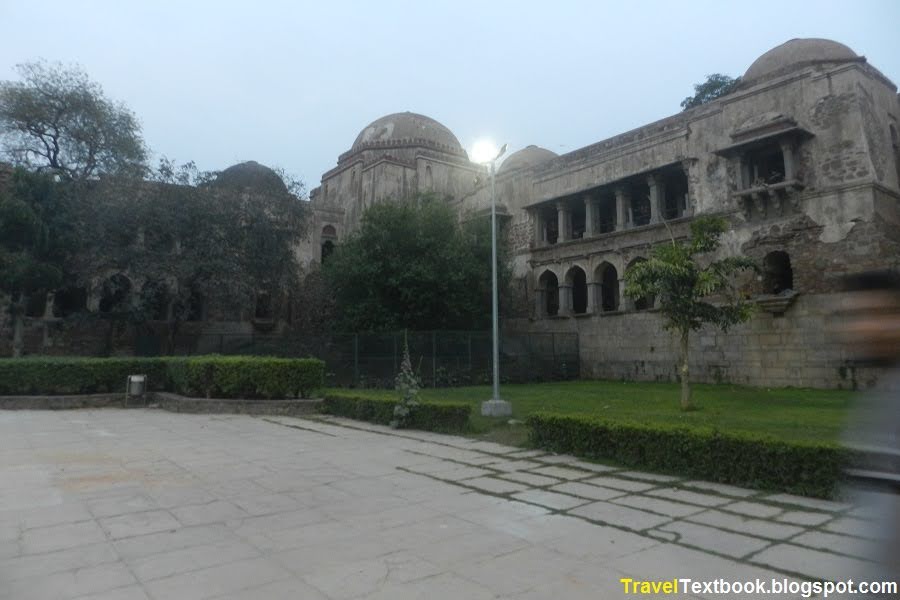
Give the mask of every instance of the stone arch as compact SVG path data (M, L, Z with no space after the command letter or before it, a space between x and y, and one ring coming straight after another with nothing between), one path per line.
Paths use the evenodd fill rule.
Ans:
M620 295L618 275L618 271L611 263L604 261L597 266L594 272L594 281L598 291L599 298L597 303L601 312L611 312L619 309L619 299Z
M328 257L333 253L337 239L337 233L335 227L329 224L323 227L321 234L321 262L324 264Z
M794 289L793 273L789 253L780 250L770 252L764 257L763 264L763 283L764 293L769 294L779 294L785 291Z
M650 295L634 299L633 302L633 309L639 311L651 309L655 306L655 296ZM642 262L646 262L647 259L639 256L631 260L626 268L626 272L629 269Z
M559 279L555 273L551 270L547 269L538 277L538 288L541 305L541 315L548 316L555 316L559 314L560 303L559 290Z
M585 271L579 265L573 265L567 272L565 278L566 297L566 307L572 314L583 314L587 312L588 308L588 292L587 277Z
M98 307L100 313L106 314L123 311L131 305L132 283L130 279L122 273L116 273L104 280L100 287L100 293L101 295Z
M425 190L432 191L434 187L433 184L433 178L432 169L430 165L426 165L425 172Z

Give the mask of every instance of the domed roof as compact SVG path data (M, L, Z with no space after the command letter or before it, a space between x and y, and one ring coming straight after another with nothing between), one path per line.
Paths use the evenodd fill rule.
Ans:
M744 82L770 77L784 73L790 70L817 63L842 62L860 60L859 56L851 49L845 45L828 39L811 38L792 39L768 51L755 60L747 70L743 77Z
M447 128L437 121L421 114L408 112L387 115L376 120L363 129L357 137L351 149L356 150L367 145L394 144L402 143L410 145L422 145L434 147L455 154L465 154L465 152L454 134Z
M255 161L246 161L227 168L219 173L215 180L215 185L243 188L251 188L257 190L273 190L279 192L287 192L287 187L282 178L273 170Z
M520 150L513 153L503 162L497 172L502 173L524 168L529 168L550 160L558 156L556 153L541 147L534 145L530 145Z

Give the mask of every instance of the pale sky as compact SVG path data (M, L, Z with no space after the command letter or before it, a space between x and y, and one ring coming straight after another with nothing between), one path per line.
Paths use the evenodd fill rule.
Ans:
M407 110L428 115L451 129L466 149L485 136L509 145L511 152L533 143L562 154L680 111L679 102L710 72L739 76L760 54L793 37L826 37L848 45L896 83L900 80L900 2L895 0L786 2L782 0L657 2L545 1L320 1L64 0L0 0L0 79L15 79L14 64L35 59L79 63L110 97L128 105L141 120L144 136L153 153L182 161L193 160L204 170L218 170L245 159L283 168L314 188L367 124L385 114Z

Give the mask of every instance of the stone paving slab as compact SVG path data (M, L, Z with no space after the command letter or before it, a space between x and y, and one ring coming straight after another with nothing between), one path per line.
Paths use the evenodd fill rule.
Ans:
M869 564L854 557L866 553L866 514L851 506L618 469L569 457L424 432L406 431L338 419L170 414L158 410L106 410L0 413L0 495L0 600L61 598L71 600L198 600L382 598L492 598L499 599L620 597L619 577L656 578L851 577Z

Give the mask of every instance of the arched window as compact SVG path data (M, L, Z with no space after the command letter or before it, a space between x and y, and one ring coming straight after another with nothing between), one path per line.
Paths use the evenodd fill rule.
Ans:
M546 271L539 277L539 284L540 290L543 295L543 305L544 313L548 316L554 316L558 314L559 310L559 284L558 279L554 273L550 271Z
M570 269L566 276L566 284L570 287L571 299L571 309L573 314L582 314L587 312L587 281L585 272L579 267L575 266Z
M129 306L132 287L131 281L123 274L119 273L114 275L109 278L102 284L101 293L101 299L99 303L99 311L102 313L109 313L123 311Z
M255 315L254 313L255 319L262 320L271 320L274 314L271 295L267 292L259 292L256 298Z
M433 190L433 178L431 166L427 164L425 171L425 188L428 192Z
M334 250L337 237L335 226L327 225L323 227L321 235L321 262L324 263Z
M609 262L604 262L595 269L595 282L599 285L600 307L601 311L606 312L616 311L619 307L619 283L617 270Z
M793 277L793 273L789 256L787 252L781 251L773 251L766 255L763 262L763 281L764 293L771 294L778 294L794 289Z
M639 311L646 310L653 308L655 304L655 297L651 295L638 298L634 300L634 309ZM627 268L630 268L642 262L646 262L646 258L639 257L630 262Z

